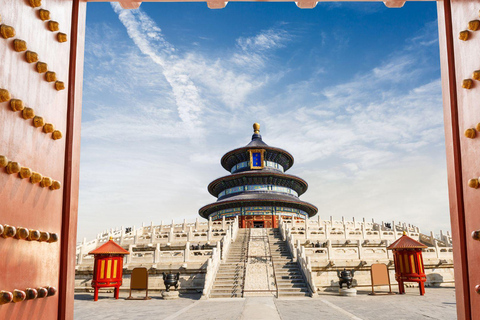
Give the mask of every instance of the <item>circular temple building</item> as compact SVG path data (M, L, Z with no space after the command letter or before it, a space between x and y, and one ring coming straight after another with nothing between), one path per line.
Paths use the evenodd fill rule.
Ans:
M221 160L222 167L232 174L216 179L208 185L208 192L218 198L216 202L206 205L199 210L199 215L207 219L220 220L224 217L233 220L235 216L239 216L240 228L277 228L280 215L284 219L306 219L315 215L318 210L314 205L300 200L299 196L306 192L308 185L306 181L298 177L284 173L293 166L294 158L290 153L282 149L269 146L263 141L259 131L261 126L257 123L253 124L254 132L251 142L246 146L232 150L224 155Z

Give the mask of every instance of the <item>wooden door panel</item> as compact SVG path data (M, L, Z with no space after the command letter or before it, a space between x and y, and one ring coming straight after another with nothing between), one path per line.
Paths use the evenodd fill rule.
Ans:
M54 0L42 1L41 6L37 8L30 7L29 1L0 0L1 23L13 27L16 35L9 39L0 38L0 88L8 90L12 98L22 100L25 106L33 109L35 114L42 117L45 123L50 123L62 133L62 139L54 140L51 133L45 133L42 127L34 127L32 119L26 120L22 117L22 111L14 112L10 106L10 101L0 103L0 154L62 184L58 191L40 187L38 183L32 184L29 179L21 179L18 174L7 174L6 169L0 168L0 223L59 234L59 242L52 243L0 238L0 290L10 291L49 286L59 288L62 240L62 226L64 207L67 134L67 118L69 103L69 81L71 74L71 41L72 0ZM0 305L0 319L26 319L32 316L39 319L54 319L68 315L59 315L59 294L51 297L3 305ZM25 52L14 51L14 39L26 41L27 49L38 54L38 61L46 63L49 71L55 72L57 80L63 82L65 90L56 90L55 81L50 82L46 81L46 74L37 72L36 63L27 63ZM48 27L48 21L41 21L39 14L39 9L48 10L52 21L58 22L59 30L52 32ZM58 32L67 34L67 42L58 42Z
M463 41L459 39L460 32L467 30L469 21L479 20L480 1L466 0L445 0L438 3L440 44L442 71L442 89L444 101L445 125L450 204L454 253L457 305L457 311L458 319L480 319L480 297L474 290L475 285L480 284L480 274L478 264L480 256L480 243L476 243L470 235L473 230L480 229L479 209L480 205L480 190L468 187L468 180L480 177L480 132L473 140L464 136L465 129L474 128L480 121L480 82L473 80L472 73L480 68L480 63L478 51L480 44L480 31L469 31L468 41ZM465 79L470 79L474 82L472 88L468 89L461 87Z
M470 235L472 231L480 229L480 189L475 189L467 186L469 179L480 177L480 132L477 132L476 138L472 139L465 137L464 132L470 128L475 128L477 123L480 123L480 82L472 79L473 72L480 69L480 31L469 31L469 37L466 42L459 39L460 32L468 29L468 21L479 20L480 1L457 1L452 1L452 28L454 39L455 69L457 84L456 88L457 94L458 113L460 136L460 145L464 202L466 246L469 284L468 288L470 299L471 315L472 319L480 319L480 295L475 293L475 286L480 283L480 242L473 240ZM467 89L462 87L463 81L468 79L473 81L473 88Z

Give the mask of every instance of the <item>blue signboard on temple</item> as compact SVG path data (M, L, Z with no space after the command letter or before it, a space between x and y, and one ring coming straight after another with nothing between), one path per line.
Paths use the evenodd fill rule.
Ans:
M264 165L264 154L265 150L261 149L257 149L253 150L249 150L250 156L250 168L253 169L263 169Z

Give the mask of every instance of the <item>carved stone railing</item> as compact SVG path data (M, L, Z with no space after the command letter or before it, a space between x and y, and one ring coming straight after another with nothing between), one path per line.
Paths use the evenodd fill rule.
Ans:
M311 294L314 295L318 292L314 282L310 260L306 255L304 247L300 245L300 241L297 239L297 245L295 246L293 237L287 224L283 223L281 217L279 222L281 235L283 240L286 241L288 247L292 255L294 260L296 260L299 266L308 285Z

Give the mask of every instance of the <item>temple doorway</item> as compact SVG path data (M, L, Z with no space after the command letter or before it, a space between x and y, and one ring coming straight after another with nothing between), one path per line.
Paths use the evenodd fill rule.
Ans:
M254 228L264 228L264 221L254 221Z

